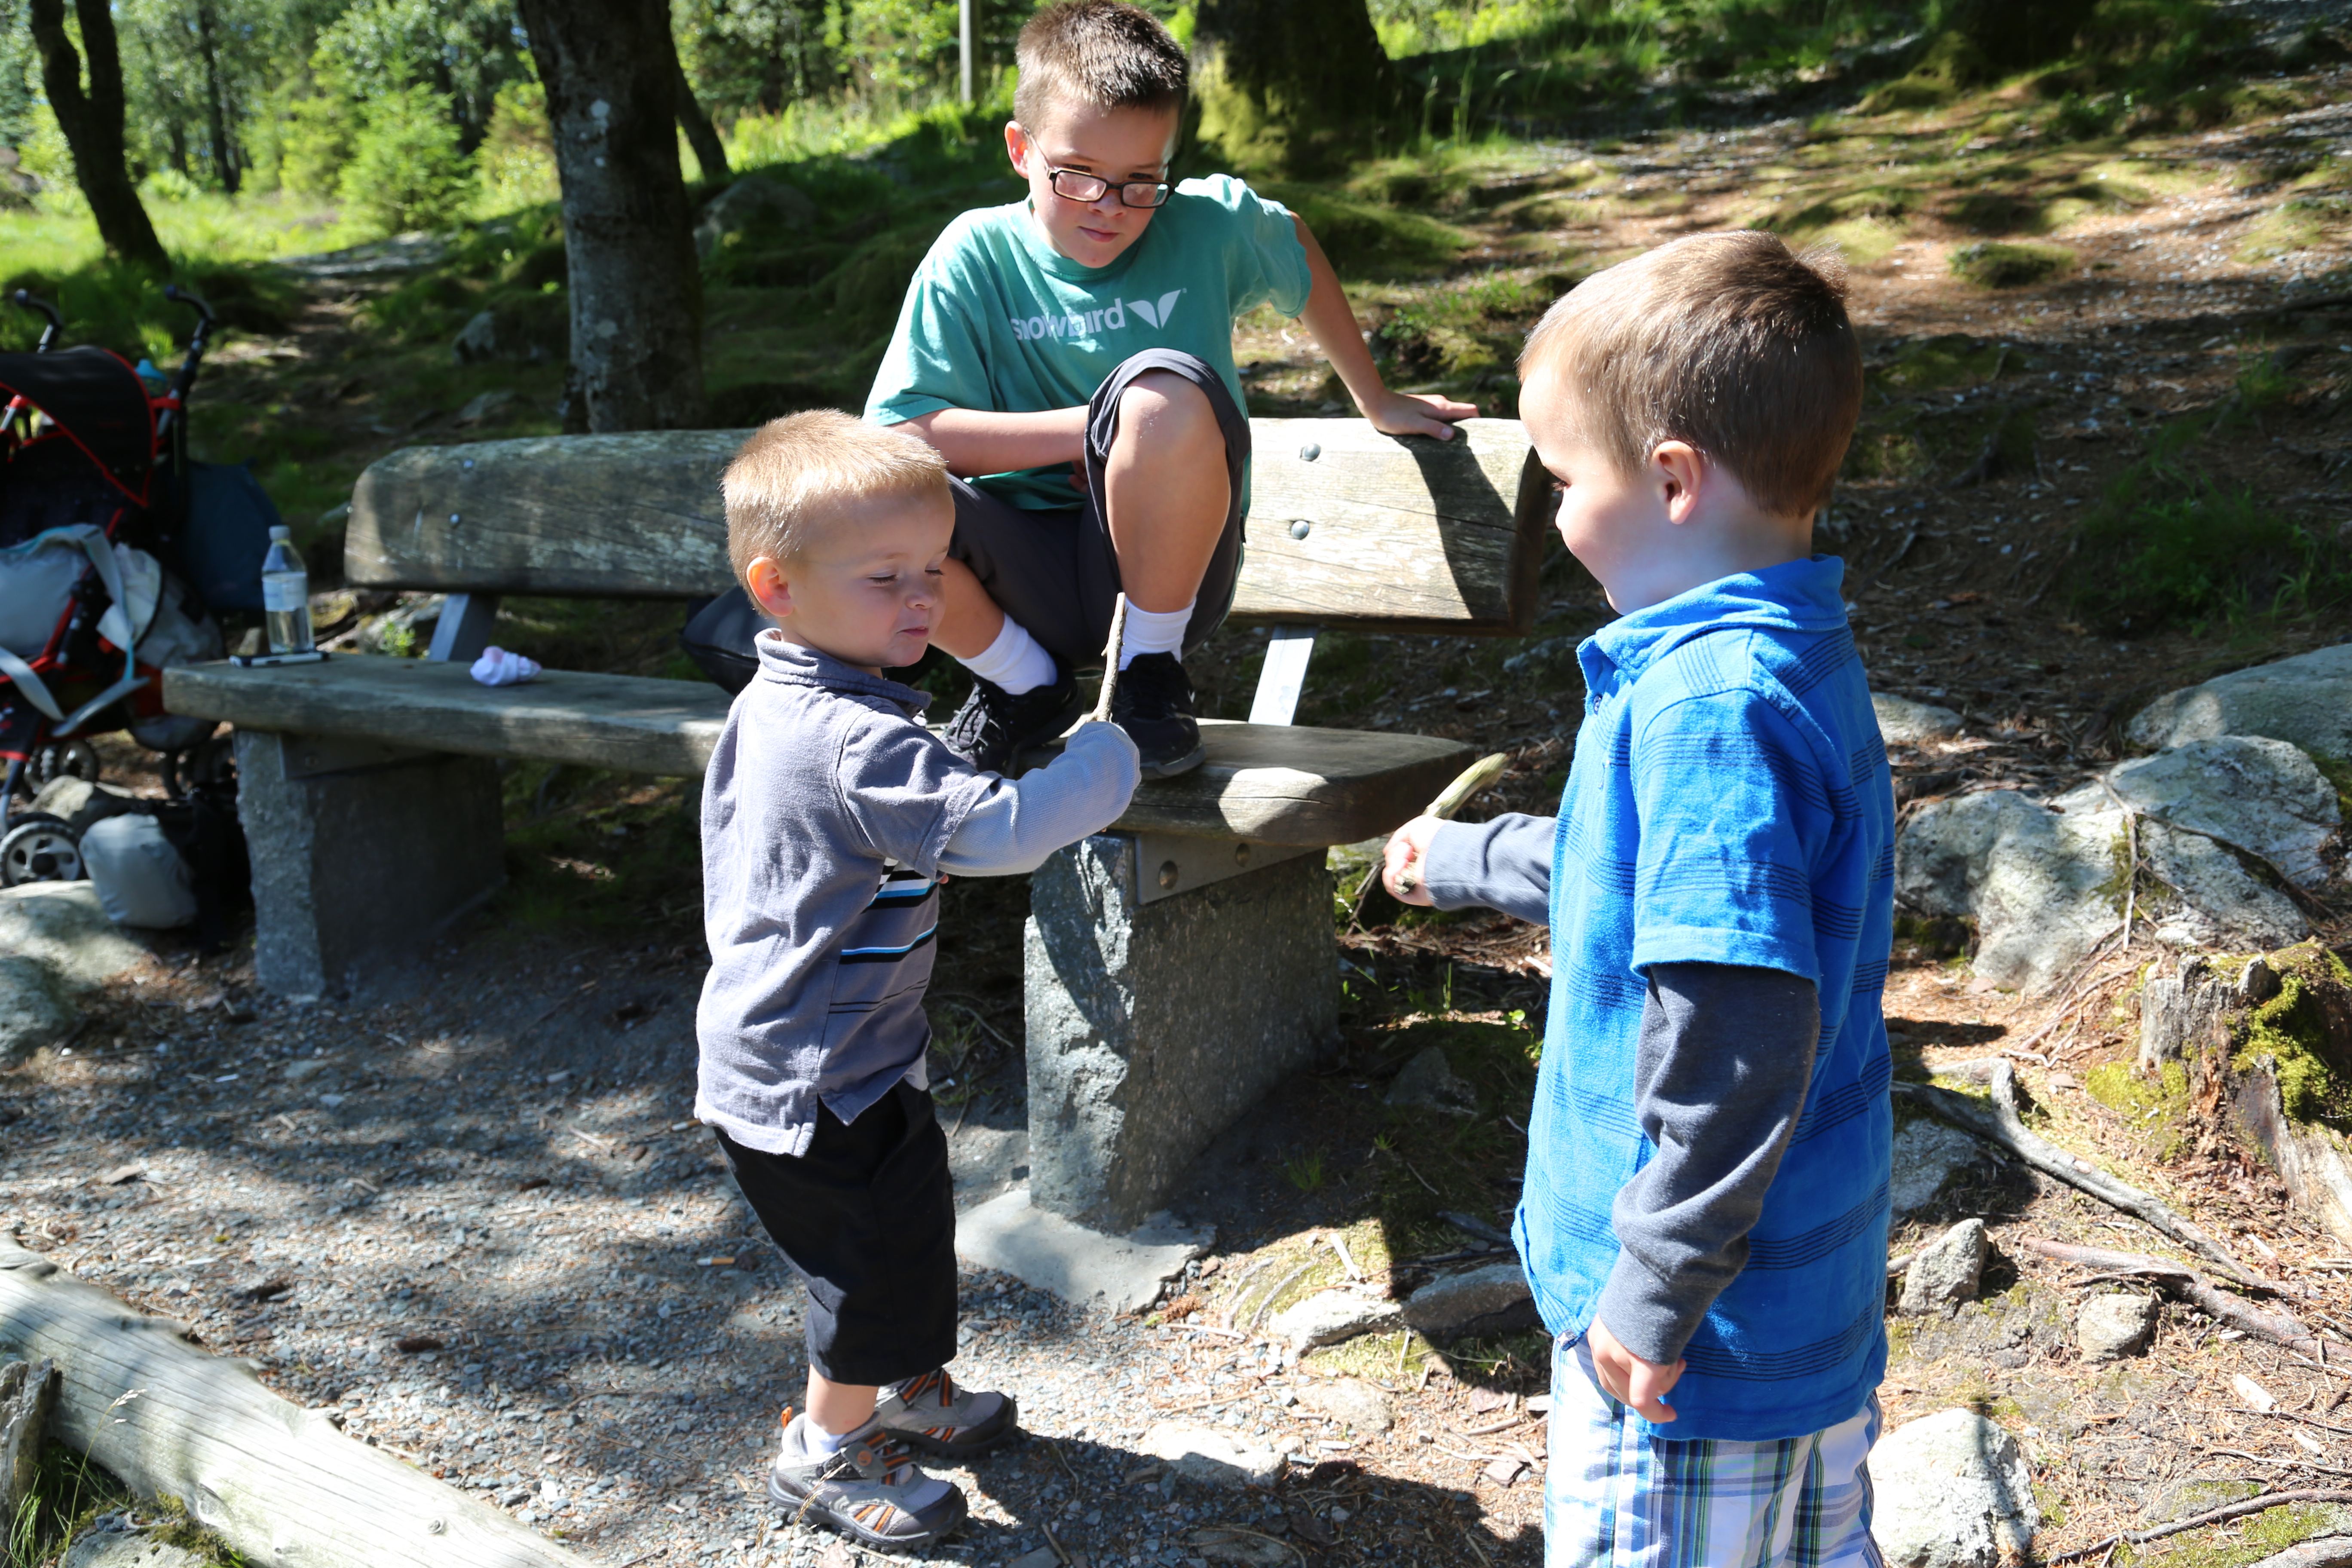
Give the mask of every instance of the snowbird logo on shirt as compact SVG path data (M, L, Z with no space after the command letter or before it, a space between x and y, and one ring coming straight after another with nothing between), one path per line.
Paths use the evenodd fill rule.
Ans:
M1125 331L1130 312L1150 327L1165 329L1184 289L1181 289L1162 294L1157 300L1113 300L1107 306L1097 310L1010 319L1017 341L1052 340L1095 337L1105 331Z

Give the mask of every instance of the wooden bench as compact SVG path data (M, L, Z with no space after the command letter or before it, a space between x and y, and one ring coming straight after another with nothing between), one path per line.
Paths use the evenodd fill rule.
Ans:
M1233 618L1271 628L1250 721L1204 723L1207 763L1181 778L1147 782L1114 829L1057 855L1033 878L1024 963L1033 1203L1124 1230L1158 1205L1193 1155L1281 1077L1313 1060L1337 1038L1338 981L1325 848L1384 834L1417 811L1471 759L1467 746L1433 737L1290 727L1316 628L1518 635L1531 625L1550 487L1516 421L1472 420L1453 442L1384 437L1355 420L1255 420L1255 505ZM243 670L222 662L166 671L164 701L173 711L234 723L257 910L257 974L268 988L301 996L344 989L375 956L426 940L494 895L503 879L498 757L555 762L657 775L700 776L729 706L717 687L551 669L522 687L484 688L465 668L490 639L499 595L685 599L730 586L717 478L743 432L692 432L527 439L398 451L368 468L355 488L345 556L352 586L444 591L447 595L426 659L339 656L325 664Z

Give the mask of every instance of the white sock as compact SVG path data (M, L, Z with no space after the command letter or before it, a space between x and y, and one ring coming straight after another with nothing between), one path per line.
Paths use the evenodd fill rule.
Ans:
M1056 672L1054 659L1023 626L1007 615L998 637L980 656L958 660L977 676L999 687L1010 695L1018 695L1053 683Z
M812 1456L827 1456L838 1451L856 1431L838 1435L831 1434L816 1424L813 1418L803 1415L801 1424L802 1429L801 1438L803 1451Z
M1174 612L1150 612L1129 603L1127 614L1118 668L1123 670L1139 655L1161 653L1181 655L1184 634L1193 615L1194 602Z

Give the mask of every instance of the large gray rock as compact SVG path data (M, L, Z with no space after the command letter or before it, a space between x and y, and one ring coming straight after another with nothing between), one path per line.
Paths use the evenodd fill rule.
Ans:
M1872 1532L1890 1568L1998 1568L2024 1559L2041 1521L2032 1489L2032 1468L2013 1437L1989 1420L1968 1410L1949 1409L1912 1422L1880 1439L1867 1461L1874 1501Z
M1384 1098L1387 1105L1465 1118L1475 1116L1477 1102L1475 1088L1454 1073L1444 1048L1432 1045L1413 1056L1398 1073Z
M1888 694L1872 692L1871 700L1884 741L1890 744L1916 744L1926 741L1947 738L1958 734L1963 724L1962 715L1951 710Z
M1922 914L1971 917L1978 922L1977 977L1999 988L2040 993L2068 973L2121 921L2127 803L2144 868L2158 887L2143 886L2136 903L2150 931L2176 946L2276 948L2307 935L2309 924L2290 899L2246 868L2230 845L2269 860L2297 881L2319 882L2327 876L2317 852L2339 826L2335 792L2306 754L2284 742L2259 737L2227 737L2187 742L2170 751L2128 761L2043 806L2013 791L1991 791L1929 803L1915 815L1897 841L1896 897Z
M2293 943L2309 932L2306 918L2285 893L2254 877L2234 854L2209 837L2143 818L2138 826L2141 855L2154 877L2180 894L2153 922L2158 939L2175 949L2272 950Z
M1931 1203L1953 1175L1984 1158L1984 1148L1972 1135L1929 1118L1921 1117L1906 1123L1895 1135L1893 1145L1890 1192L1890 1216L1896 1221Z
M2116 876L2113 846L2124 830L2121 809L2052 812L2012 791L1990 791L1929 803L1916 814L1896 842L1896 899L1922 914L1975 918L1979 937L1973 969L1978 977L2000 989L2040 992L2067 973L2119 924L2119 911L2103 889Z
M1406 1323L1433 1342L1512 1331L1533 1326L1538 1321L1522 1268L1516 1258L1437 1279L1412 1293L1400 1310Z
M32 809L58 816L79 833L99 821L137 810L137 801L128 792L68 774L54 779L41 789L33 801Z
M772 222L793 229L803 228L815 222L816 211L812 200L795 186L765 176L748 175L738 178L703 208L693 235L698 257L708 261L725 242L726 237L757 223Z
M1267 1332L1274 1338L1285 1340L1299 1352L1347 1341L1369 1332L1393 1327L1399 1320L1398 1303L1381 1297L1342 1289L1323 1290L1305 1298L1282 1310L1269 1321Z
M97 986L146 961L148 951L126 936L107 919L94 888L87 881L68 883L36 883L0 890L0 952L36 961L48 969L55 983L69 993Z
M1182 1423L1160 1423L1148 1429L1139 1446L1142 1452L1171 1466L1180 1476L1197 1483L1234 1489L1268 1486L1281 1472L1284 1460L1271 1449L1249 1442L1237 1434L1209 1426Z
M37 960L12 953L0 953L0 1063L12 1063L64 1040L74 1029L78 1016L50 967Z
M1127 1231L1160 1205L1191 1160L1283 1078L1317 1061L1338 1037L1339 985L1330 921L1332 881L1318 855L1292 858L1150 902L1140 897L1139 842L1131 835L1100 834L1054 855L1033 875L1024 952L1032 1202L1111 1232Z
M2095 1294L2083 1302L2077 1313L2075 1326L2077 1344L2084 1361L2096 1363L2139 1353L2148 1345L2159 1314L2157 1300L2146 1296L2123 1292Z
M1918 1253L1906 1270L1897 1310L1906 1315L1923 1315L1940 1312L1948 1317L1960 1304L1976 1297L1987 1248L1985 1224L1979 1217L1958 1223Z
M2126 761L2108 772L2107 782L2128 805L2171 826L2221 839L2267 858L2287 876L2306 886L2326 880L2328 872L2317 853L2342 822L2335 789L2305 752L2285 742L2259 736L2232 735L2189 742L2156 754Z
M2352 759L2352 643L2235 672L2157 698L2126 726L2126 738L2137 745L2164 749L2225 735L2256 735L2289 742L2310 753Z

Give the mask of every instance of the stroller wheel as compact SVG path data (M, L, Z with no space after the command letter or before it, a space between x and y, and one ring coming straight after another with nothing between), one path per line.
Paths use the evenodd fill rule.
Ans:
M74 881L86 876L77 832L64 820L44 813L20 816L0 840L0 886L12 887L44 881Z
M101 761L95 750L86 740L76 739L42 745L36 751L27 772L35 792L61 777L72 776L92 784L99 781L102 772Z

